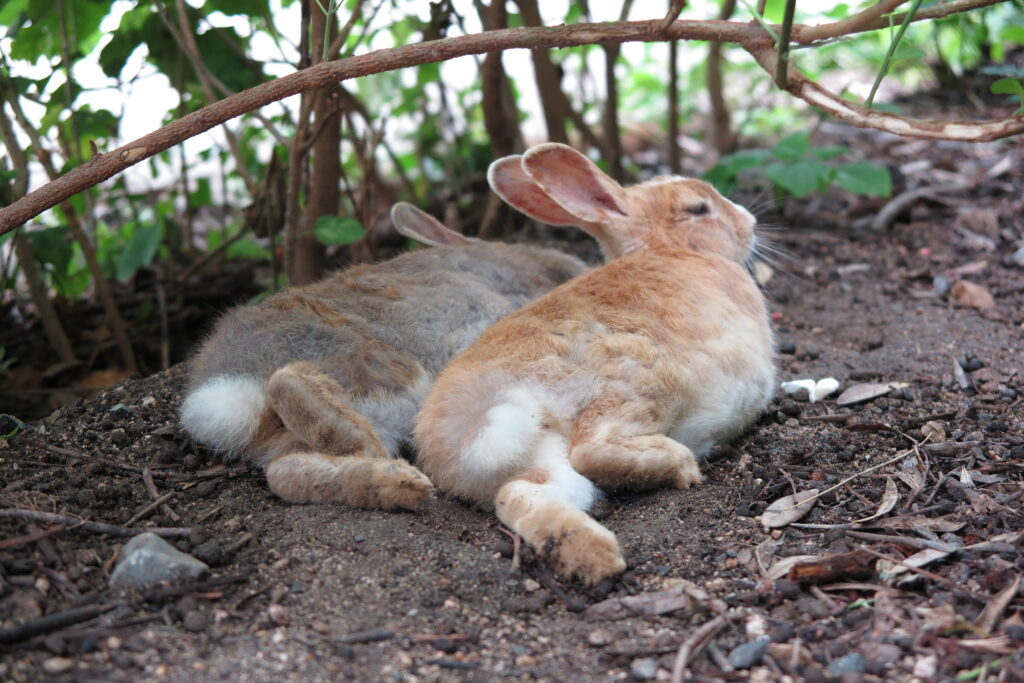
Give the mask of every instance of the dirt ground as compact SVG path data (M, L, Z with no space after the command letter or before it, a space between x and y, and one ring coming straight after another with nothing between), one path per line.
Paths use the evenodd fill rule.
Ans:
M690 680L1024 680L1024 598L1019 590L1024 567L1024 269L1012 256L1024 243L1024 146L1005 143L973 147L899 140L837 128L832 133L856 149L872 148L902 170L900 190L961 181L967 189L920 197L882 231L866 225L886 203L836 195L815 204L794 205L769 237L789 252L766 285L780 349L779 380L836 377L844 389L863 383L903 382L883 397L840 407L835 395L815 404L781 394L747 435L716 452L698 489L610 497L597 514L620 539L630 567L618 581L591 590L558 581L487 514L440 497L415 515L287 504L270 495L260 473L220 460L186 440L175 421L186 371L181 365L149 378L133 379L61 410L0 443L0 604L0 680L128 681L535 680L669 679L681 648ZM125 539L52 520L12 517L13 511L47 512L130 528L169 527L172 543L212 565L211 577L196 584L123 595L108 588L108 575ZM802 520L767 532L760 517L772 501L809 488L823 493ZM985 289L996 305L964 297L961 278Z

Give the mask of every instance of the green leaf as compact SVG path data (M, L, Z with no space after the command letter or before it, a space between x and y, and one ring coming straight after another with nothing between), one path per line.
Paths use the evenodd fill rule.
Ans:
M834 146L828 147L815 147L810 150L811 155L820 160L825 161L829 160L841 155L849 152L849 148Z
M226 256L233 259L237 258L242 259L266 261L270 259L270 251L252 239L242 239L230 245L226 251Z
M801 158L806 154L810 147L809 133L801 132L792 134L784 138L772 148L771 152L774 157L782 161L794 162Z
M156 222L143 225L136 225L130 241L115 259L115 272L117 279L123 282L129 279L135 272L139 268L150 264L157 253L160 241L160 226Z
M15 24L15 20L26 10L27 4L27 0L7 0L3 3L0 3L0 26L7 27L11 27Z
M727 171L733 175L737 175L742 172L755 168L762 165L767 162L771 155L771 151L764 149L753 149L737 152L723 157L718 165L724 167Z
M72 257L72 245L70 239L70 229L67 225L35 231L28 233L37 258L42 262L49 265L62 274L66 272Z
M819 189L829 178L832 171L827 165L820 161L813 159L805 159L789 164L775 163L765 167L764 172L775 184L797 197L803 197Z
M91 275L86 265L68 274L58 276L56 272L52 273L52 281L55 288L60 295L69 299L75 299L83 295L88 288L91 282Z
M990 86L991 92L995 94L1020 95L1024 94L1024 86L1018 81L1012 78L1004 78L996 81Z
M889 196L892 190L891 183L891 176L888 168L868 162L852 162L839 165L836 169L836 182L845 189L855 194L867 196Z
M316 237L323 243L327 245L342 245L349 244L359 241L364 236L365 231L359 221L350 217L346 218L329 215L324 215L317 219L314 229Z

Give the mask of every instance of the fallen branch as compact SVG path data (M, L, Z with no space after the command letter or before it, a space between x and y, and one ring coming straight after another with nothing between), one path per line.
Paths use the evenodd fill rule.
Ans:
M9 519L21 519L63 525L72 529L84 530L96 533L104 533L117 536L133 536L148 532L167 538L187 538L191 532L190 528L171 527L130 528L83 520L77 517L61 515L39 511L15 508L0 509L0 518Z
M0 234L4 234L64 200L176 144L241 115L296 94L333 85L353 78L466 56L516 48L539 49L644 41L701 40L736 43L744 47L772 75L779 59L767 33L758 25L742 22L707 20L678 20L663 29L663 19L643 21L595 23L496 30L374 51L363 55L316 65L249 89L187 115L154 132L93 159L0 210ZM871 110L849 103L792 70L786 91L854 126L880 129L903 136L970 141L990 141L1024 132L1024 115L980 122L922 121ZM790 41L800 44L887 27L888 19L882 16L857 26L840 26L841 22L813 27L793 25ZM916 13L915 21L936 18L995 4L1002 0L963 0Z
M690 657L706 645L720 629L724 628L729 622L729 614L722 614L709 621L696 630L680 645L675 658L671 674L671 683L681 683L686 677L686 668Z
M74 608L65 611L52 614L5 629L0 630L0 645L9 645L26 640L34 636L39 635L74 624L91 619L113 609L117 605L108 604L104 605L92 605Z

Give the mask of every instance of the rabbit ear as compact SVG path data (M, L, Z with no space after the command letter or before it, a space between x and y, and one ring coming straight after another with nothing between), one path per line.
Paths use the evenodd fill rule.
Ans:
M545 143L533 147L526 152L522 160L523 171L552 199L579 222L590 223L606 223L611 220L624 218L629 214L624 191L620 184L605 174L587 157L569 146L557 143Z
M567 212L547 195L524 171L521 164L521 155L505 156L493 162L489 167L487 177L491 188L507 203L521 212L541 222L551 225L577 225L579 220Z
M398 202L392 207L391 214L392 221L400 234L430 246L455 245L467 245L472 243L470 239L448 228L436 219L407 202Z

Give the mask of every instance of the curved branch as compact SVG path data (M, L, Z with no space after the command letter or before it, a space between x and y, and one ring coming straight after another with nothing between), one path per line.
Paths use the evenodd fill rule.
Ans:
M796 97L823 110L835 118L860 128L871 128L906 137L974 142L988 142L1024 133L1024 116L1020 115L985 121L952 121L915 119L871 109L845 100L815 83L802 74L793 70L785 90ZM770 76L773 72L778 59L777 51L767 44L746 48Z
M249 89L183 117L154 132L93 159L0 210L0 234L4 234L64 200L180 142L255 109L296 94L362 76L466 56L516 48L561 48L592 44L613 44L638 41L697 40L739 43L760 61L762 56L774 52L762 27L747 23L712 20L681 20L662 30L662 18L648 21L591 23L545 27L504 29L379 50L363 55L317 65ZM904 135L969 140L989 140L1024 132L1024 116L977 123L912 121L850 105L795 73L790 80L789 92L846 120L864 119L858 124ZM964 11L1000 0L961 0L937 10ZM793 40L799 44L804 27L793 26ZM933 18L934 14L920 12L915 19ZM872 24L857 31L879 28ZM986 131L980 135L973 133L979 127Z
M791 38L792 42L802 45L806 45L828 39L887 28L891 25L897 25L903 21L905 14L885 15L906 0L882 0L876 4L853 16L837 22L813 26L794 26ZM915 12L913 22L943 18L949 16L1006 2L1008 0L953 0L953 1Z

